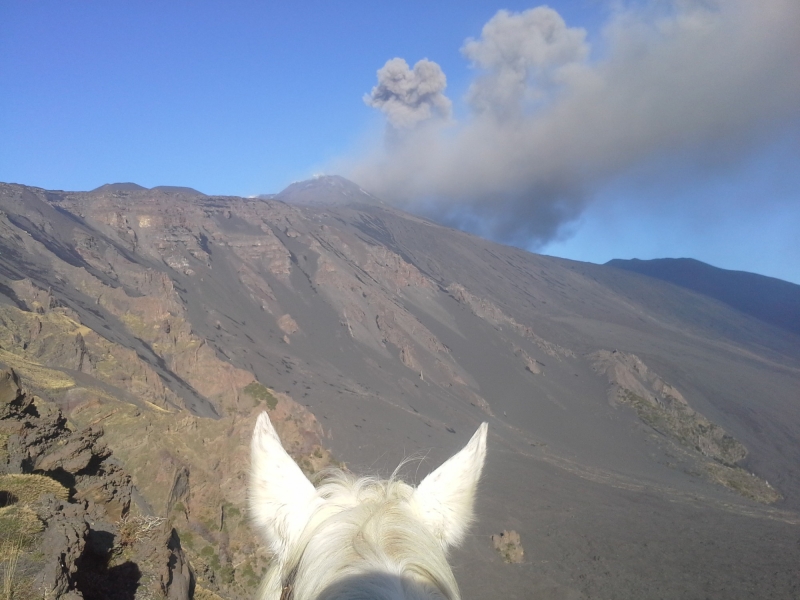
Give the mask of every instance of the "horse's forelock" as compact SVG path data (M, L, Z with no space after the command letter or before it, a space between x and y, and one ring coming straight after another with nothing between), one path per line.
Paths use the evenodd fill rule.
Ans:
M313 516L285 568L286 572L294 572L294 600L322 599L325 590L337 590L335 598L359 598L364 586L375 586L377 581L382 581L388 586L405 585L411 591L427 590L424 596L404 592L402 597L387 589L380 598L417 597L435 598L431 590L444 599L457 600L459 596L456 583L441 544L417 517L409 501L415 489L396 478L385 480L365 477L359 478L337 470L327 472L318 484L318 492L326 501ZM344 588L336 584L344 580L349 580L353 595L344 595ZM377 577L375 573L389 574L396 579Z
M316 485L319 495L327 501L337 505L346 506L350 503L354 504L366 502L375 504L385 502L400 500L408 500L413 493L413 488L401 480L395 477L385 480L373 477L356 477L339 469L331 469L323 472Z

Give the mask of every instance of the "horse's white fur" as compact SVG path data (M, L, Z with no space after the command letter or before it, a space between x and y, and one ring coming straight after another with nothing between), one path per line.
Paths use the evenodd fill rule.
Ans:
M251 469L249 496L251 519L274 553L273 563L260 589L261 600L280 600L285 583L292 579L292 600L353 599L407 600L460 599L458 589L446 556L447 547L461 543L472 520L474 495L485 459L487 424L483 423L466 446L423 480L417 488L395 479L356 478L340 470L330 470L316 489L284 449L266 413L258 417L251 444Z

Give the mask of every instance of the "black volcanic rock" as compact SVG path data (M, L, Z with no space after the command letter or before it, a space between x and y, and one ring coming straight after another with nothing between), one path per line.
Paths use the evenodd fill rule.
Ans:
M677 259L666 259L642 260L636 259L628 260L616 259L609 261L606 265L642 274L686 288L722 302L748 315L785 330L800 334L800 286L783 280L747 272L728 270L715 267L697 260L685 258Z

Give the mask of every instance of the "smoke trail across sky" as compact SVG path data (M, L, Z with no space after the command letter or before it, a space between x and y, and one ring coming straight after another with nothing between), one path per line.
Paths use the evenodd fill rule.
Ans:
M590 48L585 30L569 26L555 10L543 6L517 13L500 10L483 28L480 37L466 40L461 51L476 73L464 100L468 116L454 120L445 93L445 75L436 63L423 59L411 70L403 59L393 58L378 72L378 84L364 101L387 114L387 134L381 150L357 161L349 175L377 195L443 222L510 243L536 248L554 239L579 216L599 190L619 178L657 172L660 164L669 163L674 171L693 178L734 168L743 158L781 134L800 130L800 4L795 0L678 0L619 6L602 28L601 49Z

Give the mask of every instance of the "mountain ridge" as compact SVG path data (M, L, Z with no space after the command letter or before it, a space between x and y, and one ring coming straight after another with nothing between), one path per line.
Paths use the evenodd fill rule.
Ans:
M682 258L678 259L662 258L664 259L642 260L636 259L628 260L614 259L604 264L614 267L627 270L663 280L718 300L740 311L777 327L800 335L800 285L776 278L743 271L721 269L694 259Z

